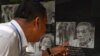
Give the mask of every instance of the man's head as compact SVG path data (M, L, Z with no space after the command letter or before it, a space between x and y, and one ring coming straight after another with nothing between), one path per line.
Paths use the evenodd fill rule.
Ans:
M79 39L80 43L83 43L88 42L91 37L91 24L87 22L80 22L77 26L77 38Z
M18 7L14 14L15 19L20 25L24 32L26 37L29 42L34 42L38 41L43 34L44 34L46 25L46 9L42 6L43 5L38 2L33 0L28 0L23 2L18 6Z

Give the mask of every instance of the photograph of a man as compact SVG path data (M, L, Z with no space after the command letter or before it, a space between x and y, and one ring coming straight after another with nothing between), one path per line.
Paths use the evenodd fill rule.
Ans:
M92 23L86 22L82 22L78 23L78 24L76 28L76 32L77 44L78 44L77 47L90 48L94 48L94 27L90 24Z

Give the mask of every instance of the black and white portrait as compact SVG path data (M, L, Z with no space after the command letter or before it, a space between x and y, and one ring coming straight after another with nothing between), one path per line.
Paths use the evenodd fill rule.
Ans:
M76 42L76 45L74 46L78 47L89 48L94 48L94 40L95 28L91 23L87 22L79 22L76 27L76 40L75 38Z
M45 49L49 48L53 47L54 43L54 35L52 33L48 33L44 35L40 41L40 49L43 50L47 50Z
M56 45L62 44L62 43L70 40L70 38L75 36L75 22L56 22Z
M47 2L42 2L42 3L46 9L47 13L47 24L50 24L55 23L55 1L49 1Z
M2 13L1 14L2 18L4 22L9 22L14 16L14 12L18 6L18 4L9 4L5 5L2 5L1 8Z

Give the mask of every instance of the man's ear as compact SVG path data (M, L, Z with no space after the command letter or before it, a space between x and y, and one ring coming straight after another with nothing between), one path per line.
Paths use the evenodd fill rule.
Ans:
M33 22L35 30L38 30L39 28L39 17L37 17L33 20L35 21Z

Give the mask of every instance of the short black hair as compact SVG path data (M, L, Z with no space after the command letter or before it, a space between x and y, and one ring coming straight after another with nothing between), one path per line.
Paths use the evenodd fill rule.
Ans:
M37 16L45 16L46 14L46 10L42 4L38 1L30 0L26 0L24 1L19 5L14 14L14 18L23 18L27 20L31 20L30 21L34 19L32 18L35 18Z

